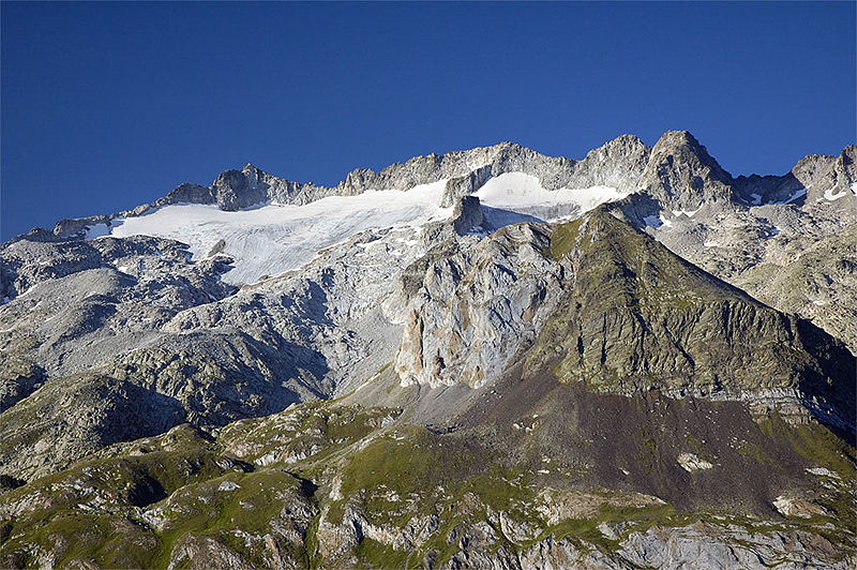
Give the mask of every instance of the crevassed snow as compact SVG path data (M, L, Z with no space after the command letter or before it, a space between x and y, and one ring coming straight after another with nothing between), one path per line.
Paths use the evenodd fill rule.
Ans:
M256 282L264 275L274 275L303 266L323 250L367 229L419 225L451 216L452 209L439 207L445 183L444 181L418 186L406 191L368 191L356 196L331 196L303 205L272 205L233 212L223 211L212 205L185 204L167 206L144 216L126 218L113 228L112 236L149 235L173 239L189 244L191 252L196 259L205 257L222 238L225 243L223 253L235 259L234 268L224 275L224 280L236 284Z
M166 206L146 215L114 220L108 235L119 237L148 235L172 239L188 244L194 259L206 258L220 241L225 242L221 252L235 259L233 269L223 276L225 281L236 284L253 283L265 275L275 275L301 267L317 256L319 251L342 242L361 231L376 228L415 227L432 221L449 219L454 209L440 207L447 180L442 180L403 191L368 191L355 196L332 196L303 205L270 205L232 212L222 211L214 205L180 204ZM537 177L520 173L507 173L491 179L475 193L485 207L483 211L489 224L493 229L524 221L556 221L577 217L603 203L621 199L628 195L610 187L546 190Z
M545 189L537 177L518 172L502 174L487 181L475 194L483 204L496 208L531 215L546 221L556 221L578 216L604 203L615 201L626 197L629 193L623 193L612 187L602 186L578 189L563 188L555 191Z

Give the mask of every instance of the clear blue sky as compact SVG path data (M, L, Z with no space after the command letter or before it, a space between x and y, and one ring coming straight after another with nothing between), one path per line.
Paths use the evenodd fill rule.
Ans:
M220 171L250 163L293 180L334 184L355 167L379 168L414 156L512 140L549 154L579 158L592 148L623 133L635 133L650 145L667 129L689 129L732 174L784 173L806 153L836 154L855 139L855 3L749 3L379 4L2 3L2 240L38 225L50 227L60 218L114 212L157 198L184 181L208 184Z

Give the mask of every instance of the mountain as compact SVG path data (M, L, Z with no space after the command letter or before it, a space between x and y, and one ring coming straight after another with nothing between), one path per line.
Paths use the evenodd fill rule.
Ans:
M0 246L0 490L0 567L223 567L626 568L850 567L857 560L855 443L857 323L857 171L851 146L838 157L807 156L786 176L732 177L689 132L671 130L652 147L627 134L577 160L543 155L512 143L416 158L378 172L357 169L335 188L292 182L250 166L224 172L209 186L184 183L158 201L120 213L60 221L53 230L36 229Z

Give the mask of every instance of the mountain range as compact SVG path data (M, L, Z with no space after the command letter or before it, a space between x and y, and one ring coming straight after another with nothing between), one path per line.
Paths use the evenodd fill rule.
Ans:
M855 436L857 403L857 146L846 147L839 156L809 155L783 176L733 177L687 131L669 131L651 147L626 134L576 160L547 156L513 143L414 158L379 171L355 169L335 188L286 180L251 166L221 173L210 186L183 183L160 199L123 212L59 221L52 230L37 228L0 247L0 567L99 568L850 568L857 563Z

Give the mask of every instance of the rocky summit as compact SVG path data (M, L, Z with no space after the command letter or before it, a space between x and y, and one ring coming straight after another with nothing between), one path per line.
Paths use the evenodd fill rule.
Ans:
M809 155L782 176L733 176L687 131L670 131L652 147L624 134L578 160L547 156L513 143L418 157L379 171L356 169L335 187L290 181L250 166L221 173L211 185L182 184L157 201L121 212L61 221L52 229L37 228L0 245L0 568L250 568L601 569L853 568L857 563L857 404L857 146L848 146L839 156Z

